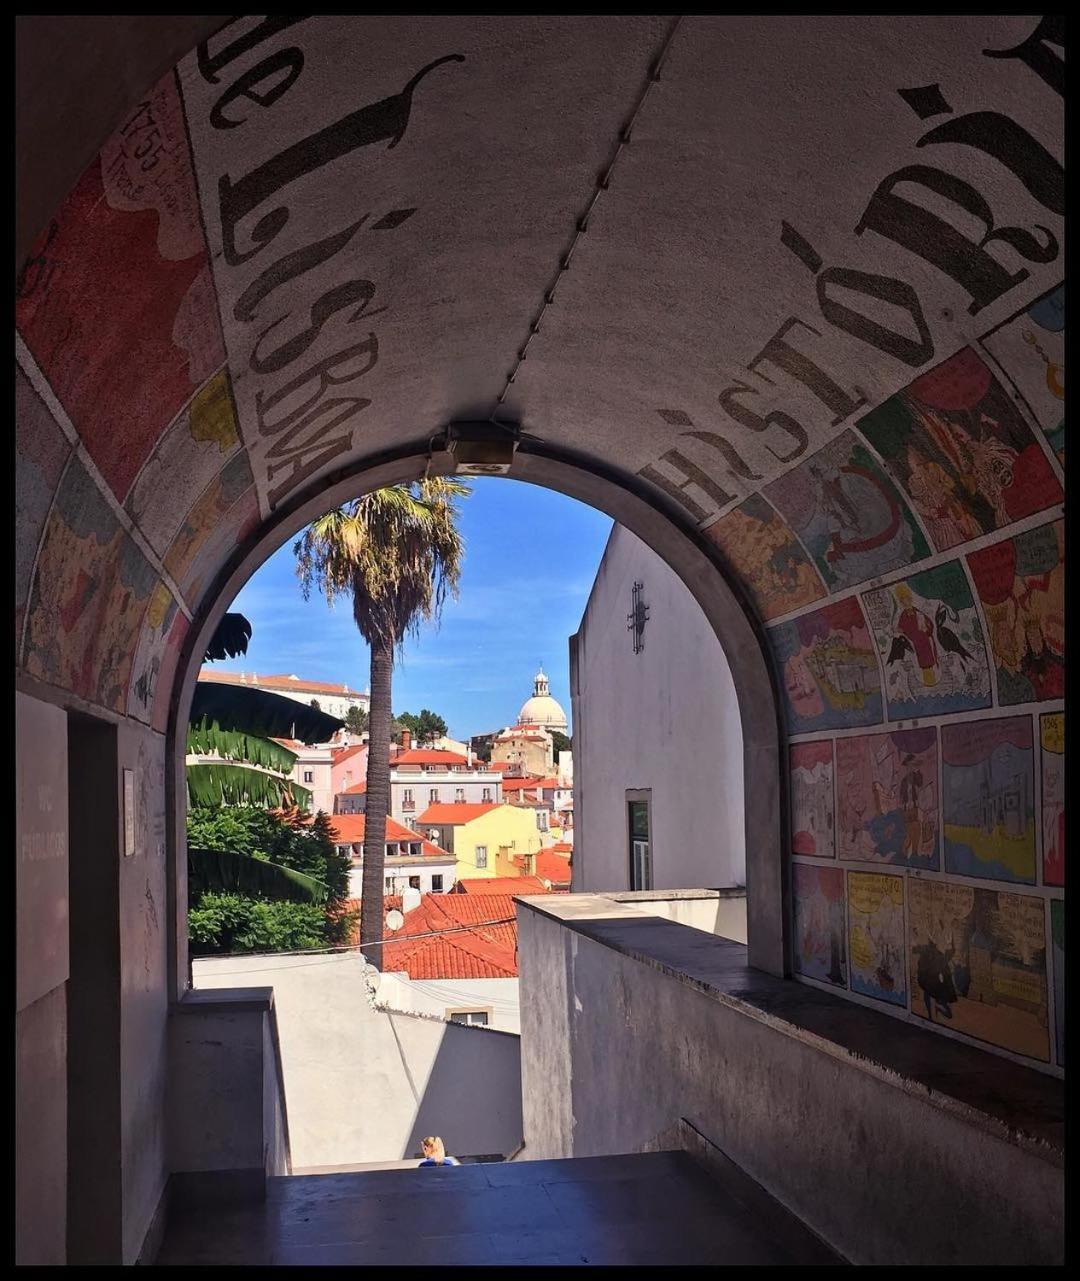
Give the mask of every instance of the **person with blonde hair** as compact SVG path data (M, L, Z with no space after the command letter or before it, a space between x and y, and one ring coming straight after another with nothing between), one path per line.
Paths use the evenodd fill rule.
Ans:
M438 1136L430 1136L422 1139L421 1146L425 1158L420 1163L420 1167L433 1166L456 1166L460 1164L455 1158L446 1155L443 1140Z

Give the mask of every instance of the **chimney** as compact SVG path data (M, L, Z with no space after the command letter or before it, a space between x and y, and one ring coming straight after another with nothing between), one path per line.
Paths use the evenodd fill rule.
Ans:
M406 751L410 750L411 742L411 732L407 729L402 729L402 741L401 743L402 751Z
M467 763L470 769L473 764L473 751L470 744L467 749Z

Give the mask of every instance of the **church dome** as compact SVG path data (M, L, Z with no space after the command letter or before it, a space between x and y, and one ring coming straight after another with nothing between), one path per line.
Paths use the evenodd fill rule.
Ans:
M550 730L553 729L565 732L567 728L567 719L563 708L550 694L548 679L541 667L534 680L534 694L522 705L518 719L518 725L538 725Z

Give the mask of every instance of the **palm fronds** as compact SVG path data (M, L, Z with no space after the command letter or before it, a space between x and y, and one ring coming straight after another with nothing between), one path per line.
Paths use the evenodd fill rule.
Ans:
M252 629L250 622L241 613L226 613L218 625L205 651L204 661L210 662L238 656L246 652Z
M263 807L283 807L298 802L306 806L310 805L311 795L310 791L292 782L250 767L230 762L201 762L187 765L186 772L189 807L199 807L229 805L253 805Z
M215 723L221 730L238 732L266 738L277 737L294 738L306 743L326 741L345 724L342 720L286 697L257 688L198 681L195 688L190 716L190 724Z
M279 901L283 900L321 905L327 901L328 887L316 879L296 870L259 858L226 850L189 849L189 893L233 893Z
M190 755L216 755L224 760L244 762L286 775L292 772L297 759L296 754L270 739L260 737L237 730L224 730L214 721L209 721L204 717L200 722L189 724L186 752Z

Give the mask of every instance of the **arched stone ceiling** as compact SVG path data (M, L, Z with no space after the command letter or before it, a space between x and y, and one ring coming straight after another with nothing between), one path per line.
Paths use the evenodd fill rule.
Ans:
M349 461L428 440L451 419L495 417L664 491L713 540L767 623L793 745L796 931L848 899L841 860L939 872L928 891L909 879L908 912L943 919L934 884L1031 886L1020 908L1048 923L1054 835L1035 819L1063 746L1063 28L1058 20L1000 16L806 17L396 17L240 18L213 36L133 107L39 236L19 281L17 309L19 488L16 619L21 667L34 679L162 727L171 673L187 622L235 543ZM896 758L889 792L922 770L921 829L891 845L846 798L871 793L871 759ZM1005 841L964 840L977 765L998 785L991 759L1009 759L1022 779L1020 830ZM969 1033L1033 1060L1048 1061L1045 955L1039 1027ZM802 973L896 1003L856 984L857 958L822 961L808 944Z

